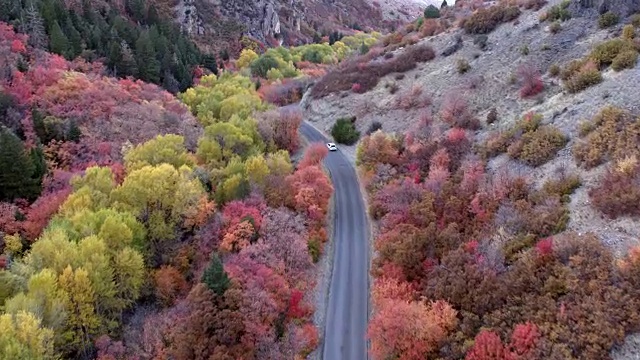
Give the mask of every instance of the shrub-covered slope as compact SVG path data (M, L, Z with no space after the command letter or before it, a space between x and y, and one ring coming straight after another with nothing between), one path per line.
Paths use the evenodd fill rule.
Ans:
M377 357L476 359L500 358L573 359L627 358L638 352L634 345L638 329L635 276L637 247L640 236L638 162L640 138L637 100L638 17L631 1L619 7L575 1L530 1L483 4L464 2L443 11L437 19L422 18L388 36L366 54L348 61L318 81L302 100L305 117L329 134L338 119L355 118L354 127L362 134L358 145L341 148L359 167L368 193L370 212L377 221L377 233L371 243L374 250L372 302L375 307L369 329L373 354ZM415 63L400 61L428 46L435 56Z

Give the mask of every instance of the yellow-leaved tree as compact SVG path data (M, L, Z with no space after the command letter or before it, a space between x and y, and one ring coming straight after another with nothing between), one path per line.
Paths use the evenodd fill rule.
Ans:
M192 167L195 163L193 156L187 152L184 143L184 137L177 135L170 134L166 135L159 135L155 138L137 146L128 151L124 156L125 166L128 172L134 171L148 165L154 166L166 163L172 165L177 169L184 165Z
M259 57L257 53L254 51L250 49L243 49L240 54L239 58L236 62L236 66L240 69L244 68L248 66Z
M64 290L67 295L66 308L67 314L66 329L65 333L66 347L62 349L64 353L73 354L79 354L84 357L88 357L92 344L93 337L99 333L101 323L95 311L94 303L95 301L95 293L92 287L88 272L81 268L73 270L71 266L67 266L59 277L59 285Z
M52 360L56 358L54 350L53 337L54 335L52 330L41 326L40 319L33 314L25 311L14 314L4 314L0 316L0 352L3 360Z
M199 206L201 200L206 194L202 185L189 167L183 166L178 169L168 164L163 164L156 166L145 166L129 173L121 185L110 194L115 208L124 211L133 213L145 224L148 236L148 258L153 266L162 252L162 244L176 237L178 227L189 213L190 208Z

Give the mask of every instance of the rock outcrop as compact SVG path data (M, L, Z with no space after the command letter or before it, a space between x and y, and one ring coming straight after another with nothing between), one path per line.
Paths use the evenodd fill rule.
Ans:
M610 11L624 17L628 16L636 12L640 11L640 0L578 0L572 2L572 9L578 10L581 9L595 9L600 14Z

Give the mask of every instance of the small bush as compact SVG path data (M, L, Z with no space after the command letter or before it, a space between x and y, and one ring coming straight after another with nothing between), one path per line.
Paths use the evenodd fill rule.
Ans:
M572 61L562 74L562 78L564 79L564 87L571 93L576 93L581 91L602 81L602 76L596 65L592 62Z
M599 28L604 29L610 27L617 24L619 20L619 16L614 13L610 11L608 11L600 16L598 22Z
M541 79L540 73L538 71L535 67L529 64L524 64L519 67L518 71L518 75L521 79L522 85L520 92L520 96L523 98L534 96L538 94L544 90L544 85Z
M552 34L556 34L561 31L562 27L559 21L555 21L549 26L549 30Z
M351 145L355 144L358 140L360 136L360 132L356 130L355 123L356 117L349 118L342 118L338 119L332 128L331 134L335 140L337 142L342 144Z
M553 158L560 149L566 145L568 138L559 130L552 126L543 126L532 132L525 133L522 137L520 146L517 142L511 145L515 146L519 149L515 154L511 152L511 146L509 147L508 152L510 156L517 158L522 161L531 166L540 166Z
M528 46L527 45L523 45L520 49L521 54L524 56L530 55L529 54L530 51Z
M568 80L576 74L585 66L586 62L584 60L578 59L580 60L573 60L567 64L563 70L561 72L560 76L562 80L566 81Z
M441 18L440 17L440 10L436 7L433 5L429 5L424 11L424 18L429 19Z
M547 0L525 0L523 4L522 4L525 9L532 10L536 11L539 10L547 4Z
M608 106L602 109L594 118L591 122L583 125L585 138L574 145L573 150L574 156L578 164L586 168L591 168L599 165L609 160L618 160L623 159L628 156L640 155L640 149L637 147L640 142L640 122L635 119L628 113L617 108Z
M637 28L638 27L640 27L640 14L635 14L631 17L630 21L633 26Z
M628 40L633 40L635 37L635 29L633 25L629 24L623 27L622 36L623 39Z
M595 62L598 66L602 67L610 65L616 57L616 56L622 52L629 51L635 51L634 44L630 41L623 39L618 38L606 41L595 46L595 47L589 55L589 59Z
M629 69L634 68L637 62L638 57L638 53L634 50L628 50L620 53L614 58L611 66L613 70L617 71L621 71L625 69Z
M431 100L428 94L424 93L423 88L418 85L414 85L412 88L405 91L397 97L396 102L396 107L406 110L413 109L423 108L431 104Z
M640 216L640 166L636 157L628 157L618 162L615 167L609 170L599 185L588 193L595 207L609 217L614 218L625 215L636 216Z
M520 14L520 9L516 6L497 5L484 9L479 9L464 22L463 26L466 32L470 34L484 34L489 33L495 29L498 25L517 19Z
M555 155L568 141L567 137L555 127L549 125L545 126L541 126L542 116L538 114L529 113L508 131L494 133L480 149L485 157L491 157L503 152L507 152L510 157L520 160L531 166L539 166L552 159Z
M311 257L313 262L316 263L319 261L321 253L322 247L320 240L313 238L308 241L308 251Z
M477 47L481 50L483 50L486 48L488 40L488 36L483 34L481 35L479 35L474 38L474 45L479 46Z
M382 123L381 123L378 121L373 121L366 132L367 135L370 135L375 132L382 129Z
M496 108L491 108L487 115L487 120L486 118L487 124L491 124L495 123L498 119L498 115L497 110Z
M251 72L254 76L260 77L265 79L269 70L278 68L279 64L277 60L274 56L268 54L260 57L254 61L250 64Z
M456 63L457 70L459 74L463 74L470 70L470 66L467 60L465 59L458 59Z
M412 69L416 63L420 63L429 61L435 58L436 55L435 52L431 46L424 44L423 45L413 46L408 47L405 52L398 56L398 62L402 62L406 61L410 64L413 64L413 67L408 68L405 71ZM403 72L402 70L398 72Z
M362 86L358 83L354 83L352 86L351 91L355 93L362 93Z
M581 186L581 181L580 177L576 174L567 174L563 172L558 176L550 179L545 182L542 189L543 192L549 195L554 195L558 196L562 199L564 199L570 195L578 188Z
M443 120L451 126L465 129L476 130L480 128L480 121L472 115L469 110L467 102L461 94L457 93L450 93L445 96L440 108L440 115Z
M537 241L537 237L533 234L520 234L510 241L503 245L503 251L505 258L506 263L510 264L516 261L522 254L526 250L534 246Z
M264 95L264 100L278 106L284 106L299 102L309 84L309 80L294 80L286 79L279 83L266 84L260 86L260 93Z
M553 6L546 12L545 20L552 21L565 21L571 19L571 14L567 9L571 2L567 0L562 3L558 5Z
M280 70L278 69L272 68L274 69L270 69L267 71L266 78L269 80L275 81L276 80L280 80L284 78L284 76Z
M560 74L561 70L559 66L556 64L552 64L549 69L548 71L550 76L555 77L556 77Z

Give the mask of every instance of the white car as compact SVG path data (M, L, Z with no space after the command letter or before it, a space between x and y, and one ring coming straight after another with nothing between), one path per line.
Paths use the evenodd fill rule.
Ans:
M329 151L337 151L337 146L333 143L327 143L326 145Z

